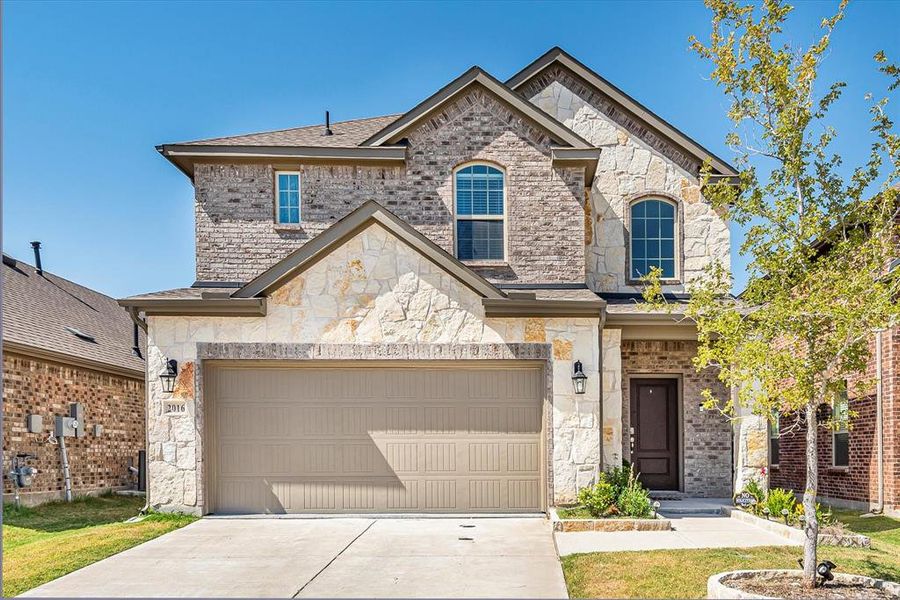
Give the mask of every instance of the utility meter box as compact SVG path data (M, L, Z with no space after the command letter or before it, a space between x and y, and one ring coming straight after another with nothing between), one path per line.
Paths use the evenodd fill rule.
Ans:
M32 414L26 416L26 428L29 433L34 433L38 434L43 432L43 421L41 415Z
M56 416L54 424L54 437L80 437L78 430L82 428L83 424L71 417Z
M83 405L80 403L72 403L70 406L70 417L74 420L73 427L75 431L74 436L78 438L86 436L86 428L84 420L84 414Z

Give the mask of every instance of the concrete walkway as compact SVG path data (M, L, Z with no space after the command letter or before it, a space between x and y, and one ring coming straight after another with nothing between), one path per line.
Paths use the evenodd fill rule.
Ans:
M366 597L447 598L452 597L565 598L567 594L559 560L554 547L550 523L542 518L363 519L359 518L301 519L224 519L208 518L89 566L23 594L34 597Z
M556 533L555 537L560 556L579 553L632 551L666 549L686 549L796 545L785 538L731 518L723 516L685 516L662 513L672 519L673 531L645 532L580 532Z

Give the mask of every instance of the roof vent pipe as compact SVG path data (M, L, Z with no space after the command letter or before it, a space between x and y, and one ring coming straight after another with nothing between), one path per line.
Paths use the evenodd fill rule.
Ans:
M37 274L43 275L40 250L41 248L41 241L32 241L31 245L33 249L35 261L35 266Z
M333 135L333 133L331 129L330 128L330 115L329 111L325 111L325 129L323 135L328 136Z

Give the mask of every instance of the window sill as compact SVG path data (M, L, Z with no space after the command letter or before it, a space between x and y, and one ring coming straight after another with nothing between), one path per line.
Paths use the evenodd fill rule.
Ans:
M488 260L471 261L465 260L460 260L464 265L471 268L507 268L511 265L506 261L498 260L494 261Z
M850 466L829 466L827 469L828 472L839 474L847 474L850 470Z
M273 228L277 231L300 231L304 230L305 224L301 222L302 223L275 223Z
M684 283L679 279L660 279L659 284L665 286L677 285L681 285ZM642 286L647 283L639 279L637 280L633 279L629 279L626 281L626 285L633 286Z

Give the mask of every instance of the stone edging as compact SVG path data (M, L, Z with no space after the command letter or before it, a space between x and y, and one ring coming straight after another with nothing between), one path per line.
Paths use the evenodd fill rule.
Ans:
M788 526L780 522L761 518L742 510L730 507L724 507L723 512L731 517L788 539L801 545L805 540L805 534L802 530ZM871 543L870 538L857 534L834 535L830 534L818 534L818 544L832 546L869 548Z
M735 579L750 577L763 577L781 574L801 574L800 570L740 570L715 574L709 577L707 583L707 599L769 599L774 597L756 594L740 590L729 586L728 581ZM900 583L896 583L853 574L834 573L835 580L847 584L860 584L875 588L882 589L890 593L900 595Z
M659 516L654 519L561 519L556 508L551 508L549 514L553 527L553 532L573 532L594 531L603 532L626 531L668 531L672 529L670 520Z

